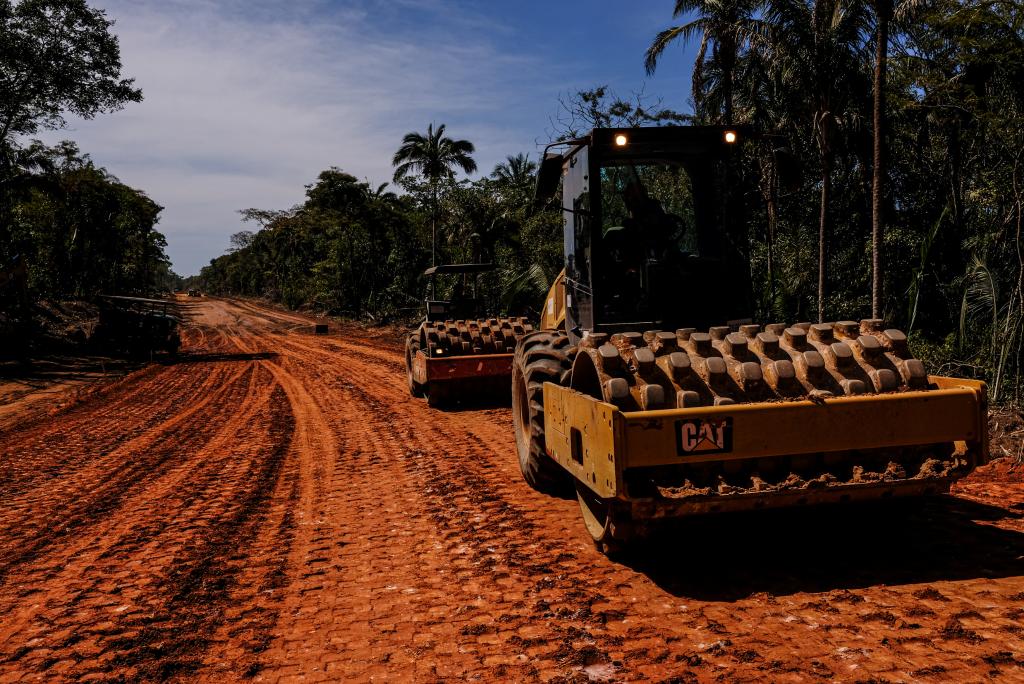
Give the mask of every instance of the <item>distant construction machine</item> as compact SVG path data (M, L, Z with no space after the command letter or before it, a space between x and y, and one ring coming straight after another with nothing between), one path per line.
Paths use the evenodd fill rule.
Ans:
M99 320L90 341L105 351L138 356L164 352L172 356L177 355L181 344L179 329L180 322L174 301L121 296L102 295L98 298Z
M516 347L513 369L513 421L522 475L536 489L552 492L574 485L586 528L599 548L609 553L648 531L657 520L730 511L944 493L956 479L987 461L986 388L983 382L929 375L908 349L906 335L875 320L760 325L752 323L752 284L736 180L740 146L753 132L738 127L660 127L595 130L543 158L537 184L537 202L550 202L561 184L565 267L547 295L539 330L525 335Z
M429 268L423 273L431 279L430 296L426 302L426 315L419 327L406 338L406 369L410 393L415 397L425 397L432 408L461 400L491 400L508 396L514 348L523 336L533 331L533 326L523 317L482 317L481 302L471 293L466 295L465 278L495 269L493 264L470 263L442 265ZM437 276L456 276L462 280L456 283L455 294L448 300L435 299Z

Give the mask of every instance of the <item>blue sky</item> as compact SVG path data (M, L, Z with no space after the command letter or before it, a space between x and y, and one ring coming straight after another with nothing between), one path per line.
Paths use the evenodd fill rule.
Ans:
M116 21L125 72L144 90L145 102L90 121L71 121L67 129L46 134L47 142L70 138L123 182L143 190L164 207L160 227L176 272L192 275L227 248L229 235L243 228L236 210L248 207L279 209L301 202L305 186L323 169L334 165L376 185L391 179L390 159L405 131L424 130L430 121L447 123L449 134L475 142L480 173L487 173L508 154L539 152L537 143L547 140L560 95L605 83L622 95L641 88L678 111L689 111L689 77L695 45L668 52L654 77L645 77L642 54L656 32L672 23L670 0L607 1L331 0L152 0L91 0Z

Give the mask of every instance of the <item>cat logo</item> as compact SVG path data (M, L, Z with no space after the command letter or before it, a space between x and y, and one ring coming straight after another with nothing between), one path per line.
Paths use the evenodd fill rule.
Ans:
M732 420L729 416L721 419L710 419L682 420L676 421L677 450L679 455L717 453L728 452L732 450Z

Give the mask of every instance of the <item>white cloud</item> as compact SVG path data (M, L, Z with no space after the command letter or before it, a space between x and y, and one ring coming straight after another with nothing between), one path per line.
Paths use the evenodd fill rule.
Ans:
M510 153L532 150L534 140L543 133L549 110L535 111L537 95L558 92L566 79L528 54L504 55L486 37L504 31L479 15L448 12L446 0L402 0L401 7L434 14L433 25L394 30L388 21L398 10L395 2L297 3L184 0L149 2L113 0L98 2L116 22L125 74L137 79L146 101L45 136L49 142L69 137L125 183L141 189L165 207L161 224L176 271L192 274L225 249L228 236L241 228L236 210L246 207L285 208L302 200L303 188L322 169L335 165L377 184L391 179L390 158L405 131L423 129L429 121L448 122L450 134L475 141L481 171Z

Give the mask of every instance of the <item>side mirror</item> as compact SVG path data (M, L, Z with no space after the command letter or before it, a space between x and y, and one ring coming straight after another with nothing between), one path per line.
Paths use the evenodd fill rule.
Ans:
M546 205L557 192L562 173L563 155L548 152L541 162L540 168L537 174L533 204L536 209Z

